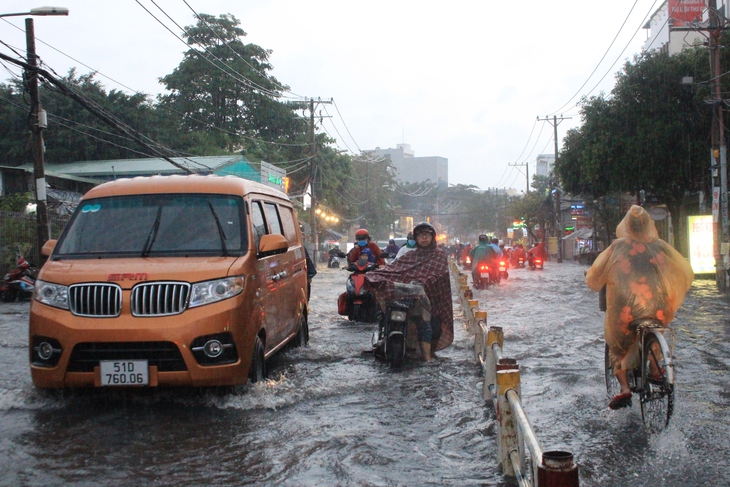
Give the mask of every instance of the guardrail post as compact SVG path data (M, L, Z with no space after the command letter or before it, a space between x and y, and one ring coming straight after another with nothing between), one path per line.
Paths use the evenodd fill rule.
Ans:
M503 331L501 327L495 326L491 326L488 331L486 343L486 347L484 351L485 365L483 389L483 399L487 404L492 405L493 401L491 389L490 389L492 385L496 384L496 371L497 371L495 354L492 346L497 343L501 349L503 345Z
M479 304L478 300L472 299L467 299L467 304L469 316L468 320L469 330L472 333L476 333L475 324L475 310L478 310Z
M484 331L486 330L487 320L487 312L485 311L477 310L474 318L476 322L475 327L475 358L482 366L484 362L482 356L485 351Z
M505 395L506 391L512 389L517 390L519 395L520 379L519 370L516 364L509 364L510 368L497 371L497 417L499 429L498 454L498 464L500 468L505 476L514 477L516 476L510 457L511 450L518 450L518 426L512 413L508 400Z
M571 453L562 451L548 451L543 453L542 464L538 466L537 473L539 487L579 487L578 467L573 462L573 456Z

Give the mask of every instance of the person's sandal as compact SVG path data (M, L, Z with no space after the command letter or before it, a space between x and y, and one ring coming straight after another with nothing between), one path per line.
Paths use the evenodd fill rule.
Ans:
M630 392L619 394L613 397L608 406L610 409L615 410L623 408L632 406L632 393Z

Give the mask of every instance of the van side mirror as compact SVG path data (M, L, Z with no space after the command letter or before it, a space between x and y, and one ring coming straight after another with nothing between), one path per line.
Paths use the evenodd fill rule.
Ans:
M51 239L47 241L46 241L43 246L41 250L42 255L47 257L51 255L57 243L57 239Z
M258 254L261 257L287 252L288 248L288 242L283 235L275 234L269 234L261 236L259 243Z

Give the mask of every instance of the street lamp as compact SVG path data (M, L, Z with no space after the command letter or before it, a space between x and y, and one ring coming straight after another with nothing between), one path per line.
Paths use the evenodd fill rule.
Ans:
M41 252L43 246L50 237L50 230L48 220L48 214L44 165L44 147L42 131L47 125L46 112L41 108L38 93L38 84L37 57L35 49L34 23L32 18L25 18L27 53L27 64L31 67L27 71L26 76L31 106L31 130L33 137L34 167L34 179L36 203L38 265L41 266L45 260ZM38 7L27 12L4 14L0 14L0 17L17 16L66 16L70 11L65 7Z
M0 14L0 17L21 16L31 15L34 16L67 16L69 12L68 8L62 7L55 7L45 6L45 7L32 8L29 12L13 13L4 14Z

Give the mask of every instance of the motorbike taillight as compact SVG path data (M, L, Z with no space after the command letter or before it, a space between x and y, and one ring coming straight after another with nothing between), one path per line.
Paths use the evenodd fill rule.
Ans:
M481 271L489 271L489 266L485 264L481 265L479 267L480 272Z

